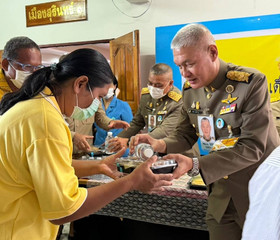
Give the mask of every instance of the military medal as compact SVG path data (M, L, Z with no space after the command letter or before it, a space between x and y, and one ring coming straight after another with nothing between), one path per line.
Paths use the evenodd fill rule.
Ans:
M231 104L229 105L223 106L220 111L220 115L226 114L228 113L232 113L236 111L237 104Z
M225 89L226 92L230 94L231 93L234 91L234 86L232 85L227 85Z
M188 109L188 113L197 114L202 114L203 112L204 111L200 110L200 102L198 101L193 101L192 106L191 104L191 108Z
M166 110L166 106L164 106L163 110Z
M152 103L150 103L149 105L150 109L152 107Z
M239 98L237 97L232 98L230 93L229 95L228 93L228 98L220 101L223 103L225 103L229 104L233 102Z

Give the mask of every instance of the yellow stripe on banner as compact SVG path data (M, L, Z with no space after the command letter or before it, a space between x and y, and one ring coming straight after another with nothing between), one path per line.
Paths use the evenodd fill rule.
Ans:
M219 57L227 62L231 62L238 65L255 68L265 74L268 80L268 89L270 93L271 98L271 102L280 101L280 35L271 35L269 36L265 36L251 37L230 39L218 40L216 41L219 51ZM275 80L279 80L279 81L275 82Z

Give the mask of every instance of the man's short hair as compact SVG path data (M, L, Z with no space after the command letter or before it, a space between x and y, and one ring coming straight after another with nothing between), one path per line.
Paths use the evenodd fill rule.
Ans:
M164 74L168 72L171 72L172 74L172 70L170 66L166 64L162 63L157 63L159 64L155 64L150 70L150 74L156 75L160 75Z
M179 49L183 47L190 47L199 46L204 39L208 44L215 44L215 41L213 36L209 30L208 28L201 24L193 23L195 24L190 24L183 27L177 32L173 39L171 43L171 49Z
M21 36L17 37L15 37L9 40L6 44L3 51L2 58L3 59L9 59L16 60L18 56L18 51L21 49L26 49L35 48L39 50L40 52L40 49L38 45L32 40L27 37Z

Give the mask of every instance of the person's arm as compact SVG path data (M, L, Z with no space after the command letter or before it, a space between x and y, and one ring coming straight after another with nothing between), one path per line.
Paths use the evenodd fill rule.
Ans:
M90 151L91 148L87 140L89 139L93 139L95 137L88 135L84 135L77 132L75 132L73 138L73 144L80 150L86 152Z
M171 185L172 174L153 174L150 168L152 164L156 160L155 156L150 159L146 161L138 167L130 174L122 178L120 178L115 181L96 187L87 189L88 193L87 197L83 204L77 211L72 214L68 216L63 218L50 220L51 223L60 225L89 215L97 211L106 205L127 192L134 190L138 190L143 192L148 193L154 190L162 190L162 186Z
M77 160L73 159L72 161L72 165L75 170L75 172L76 176L80 178L81 177L88 176L96 174L104 174L114 179L120 176L119 172L117 172L116 162L115 164L116 159L120 157L124 154L125 150L126 149L121 149L120 151L101 160Z
M107 117L107 116L103 108L101 103L100 102L97 112L95 114L95 123L101 128L107 131L111 129L110 128L109 125L112 120L111 118Z

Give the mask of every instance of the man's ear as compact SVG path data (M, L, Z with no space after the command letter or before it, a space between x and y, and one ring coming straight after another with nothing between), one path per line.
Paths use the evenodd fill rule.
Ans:
M76 94L77 94L84 90L88 88L88 77L84 75L82 76L81 76L75 79L73 85L73 89Z
M209 46L209 50L210 56L213 62L214 61L217 59L218 55L218 50L216 45L212 44L210 45Z
M1 65L2 63L2 67L5 71L9 71L8 70L9 63L7 59L5 59L7 58L3 59Z

